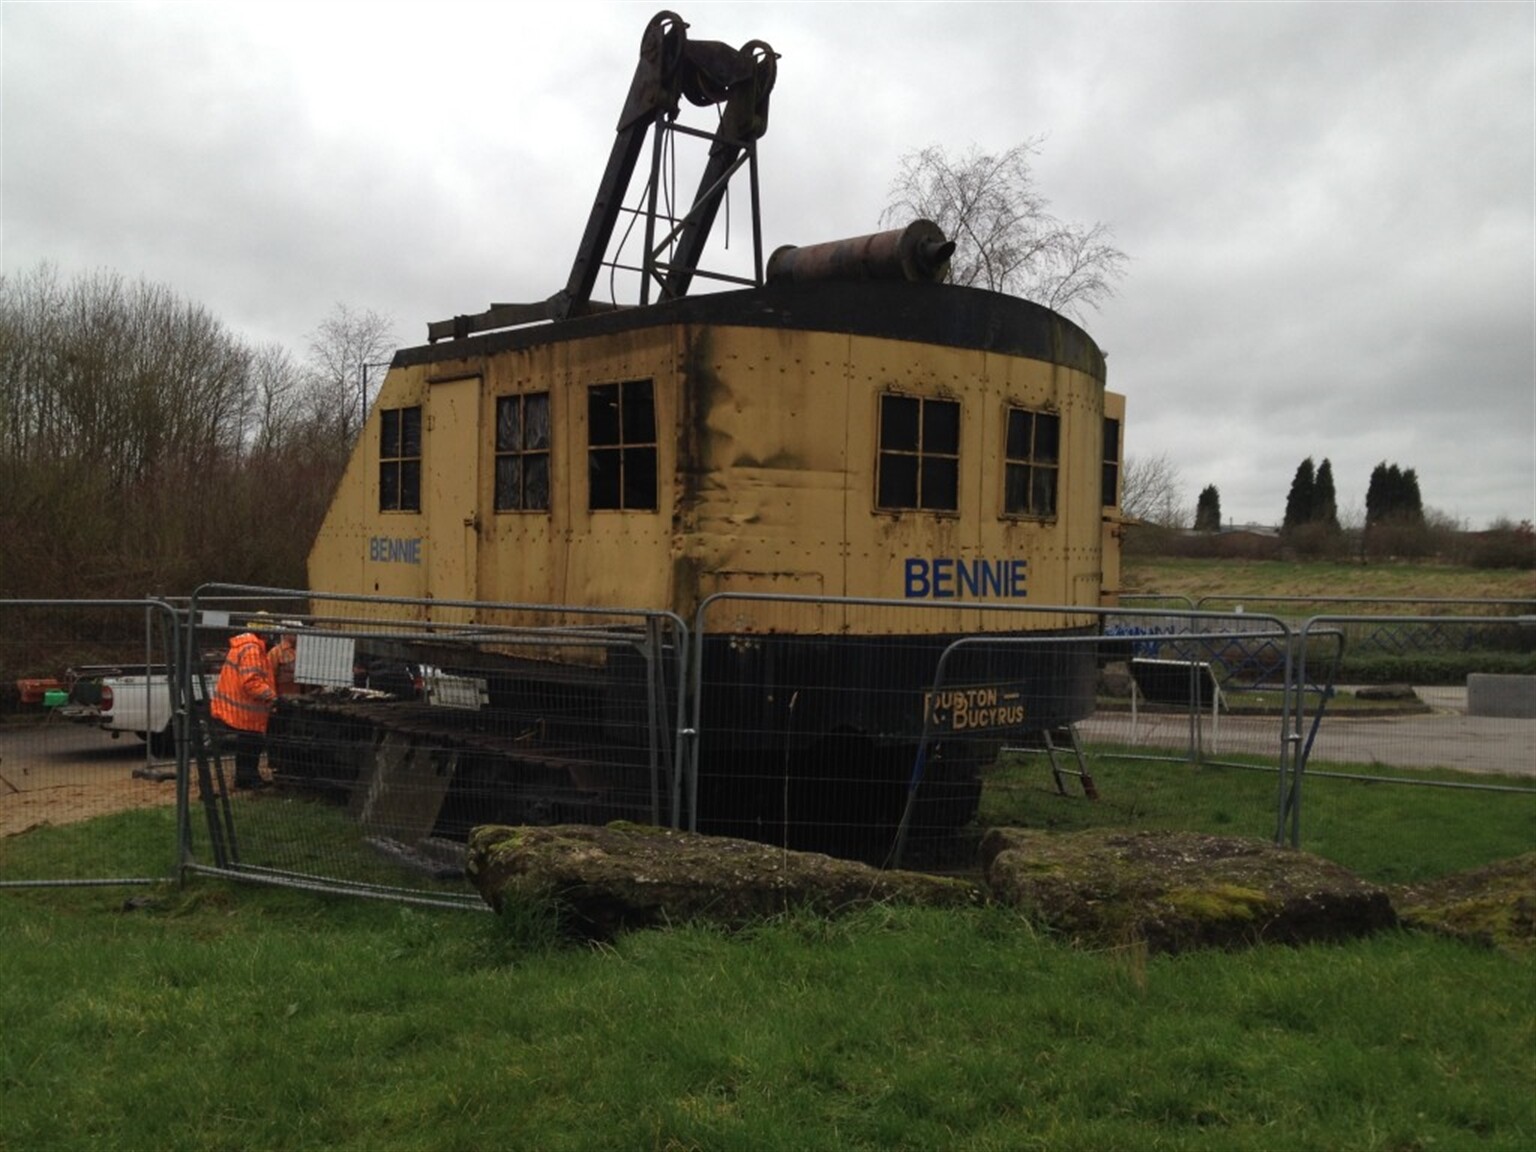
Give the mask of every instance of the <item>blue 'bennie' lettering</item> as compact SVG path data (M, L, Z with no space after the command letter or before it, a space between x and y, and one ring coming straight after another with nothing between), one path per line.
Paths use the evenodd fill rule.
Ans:
M931 563L933 591L933 597L937 599L946 599L953 598L955 594L953 589L955 561L947 558L935 558Z
M1027 561L1023 559L973 559L908 557L904 562L904 595L906 599L1027 598Z
M929 593L929 585L927 573L927 561L917 558L908 558L905 562L905 598L926 598Z
M375 536L369 538L368 555L370 561L392 563L421 564L421 538L399 538Z

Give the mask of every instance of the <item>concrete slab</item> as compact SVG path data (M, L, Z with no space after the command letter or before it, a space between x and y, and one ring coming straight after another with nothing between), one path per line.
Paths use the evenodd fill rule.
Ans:
M1519 719L1536 719L1536 675L1471 673L1467 678L1467 714L1473 716Z

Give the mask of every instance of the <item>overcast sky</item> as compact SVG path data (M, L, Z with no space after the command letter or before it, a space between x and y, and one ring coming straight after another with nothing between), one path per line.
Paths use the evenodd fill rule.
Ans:
M1300 460L1331 458L1342 511L1361 516L1370 469L1382 460L1417 470L1425 505L1480 528L1495 517L1536 518L1536 373L1533 132L1533 4L697 4L680 8L694 39L768 42L781 57L768 133L761 145L765 244L806 243L875 231L900 156L927 145L995 150L1043 136L1036 176L1056 215L1109 225L1132 263L1116 297L1083 322L1109 357L1110 386L1128 396L1127 453L1177 463L1191 508L1201 487L1216 484L1227 521L1277 523ZM503 301L542 300L565 284L654 4L6 3L0 9L3 56L3 273L12 276L49 260L67 277L102 269L163 284L206 308L252 345L275 341L302 355L310 332L340 303L389 315L402 344L424 343L427 323ZM744 209L733 214L732 250L749 249Z

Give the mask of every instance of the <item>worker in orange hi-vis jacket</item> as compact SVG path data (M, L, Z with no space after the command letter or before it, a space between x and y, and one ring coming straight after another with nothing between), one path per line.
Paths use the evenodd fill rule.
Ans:
M215 686L210 707L213 716L233 742L235 753L235 789L258 789L265 785L259 769L269 718L277 697L276 687L267 657L267 642L262 634L263 622L252 620L247 630L231 638L226 659Z

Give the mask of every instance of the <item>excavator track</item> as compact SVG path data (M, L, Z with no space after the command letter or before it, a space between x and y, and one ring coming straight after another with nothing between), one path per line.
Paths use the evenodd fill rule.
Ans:
M302 699L285 703L274 718L267 749L275 783L318 791L344 803L363 824L390 828L397 839L436 837L462 839L478 824L604 823L616 819L653 819L663 785L651 773L645 750L584 742L569 720L487 713L455 713L420 703L382 700Z

